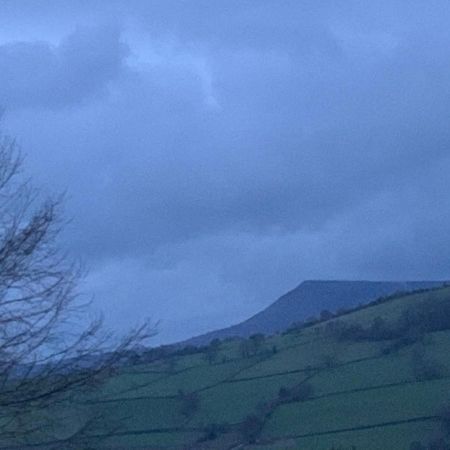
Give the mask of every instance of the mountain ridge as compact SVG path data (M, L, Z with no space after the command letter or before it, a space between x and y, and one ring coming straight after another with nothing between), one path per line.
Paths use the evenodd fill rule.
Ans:
M368 303L380 297L390 295L401 291L408 292L421 289L427 289L441 286L447 283L446 281L380 281L358 280L306 280L280 297L264 309L238 324L205 333L179 343L183 345L205 345L214 339L222 339L234 337L248 337L254 333L272 334L283 331L296 322L304 321L311 317L318 316L324 310L335 312L340 309L352 308L360 304Z

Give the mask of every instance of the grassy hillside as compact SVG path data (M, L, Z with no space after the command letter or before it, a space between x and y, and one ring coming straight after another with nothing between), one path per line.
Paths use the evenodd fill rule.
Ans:
M450 422L450 304L450 288L446 287L387 299L327 320L313 322L272 337L254 336L250 339L215 342L209 347L198 350L191 348L168 355L157 355L155 351L140 356L140 361L121 369L88 398L75 397L69 408L65 405L50 413L61 416L61 427L45 434L41 429L40 440L54 442L55 448L64 448L64 439L91 417L94 425L86 428L85 439L77 448L158 449L309 449L313 450L352 449L376 450L387 449L403 450L446 447L438 440L447 438Z

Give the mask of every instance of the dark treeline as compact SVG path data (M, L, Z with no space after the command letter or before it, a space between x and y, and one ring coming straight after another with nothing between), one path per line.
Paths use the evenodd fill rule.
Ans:
M446 330L450 329L450 297L446 297L442 299L425 300L404 310L398 319L393 321L388 321L380 317L374 319L369 327L364 327L360 324L356 323L347 323L341 320L330 321L325 327L325 332L341 341L365 341L402 340L406 344L409 342L415 342L426 333Z

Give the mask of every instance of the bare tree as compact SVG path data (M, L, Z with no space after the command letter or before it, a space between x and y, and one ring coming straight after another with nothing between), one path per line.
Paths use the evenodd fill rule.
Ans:
M61 198L42 200L40 195L22 175L22 159L13 140L3 135L0 139L0 447L44 436L46 430L54 429L56 414L50 412L69 399L94 386L127 358L126 354L152 334L152 329L145 323L120 339L114 339L113 335L104 331L101 318L87 322L85 306L81 305L77 289L82 272L79 264L72 263L58 248L58 236L64 223L60 219ZM67 433L66 441L79 434L87 425L86 420L83 425Z

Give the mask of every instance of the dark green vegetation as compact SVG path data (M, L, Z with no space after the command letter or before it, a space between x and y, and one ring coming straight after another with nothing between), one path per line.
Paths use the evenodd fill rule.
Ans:
M61 419L61 427L44 439L60 440L54 448L65 448L62 440L94 414L100 418L96 427L90 430L82 448L209 449L309 449L313 450L352 449L376 450L445 449L450 424L450 287L383 298L367 306L343 313L337 317L324 312L322 318L291 329L284 334L271 337L256 335L247 340L214 341L209 348L188 348L172 353L162 348L132 357L133 363L123 367L89 398L75 398L70 407L62 405L57 413Z

